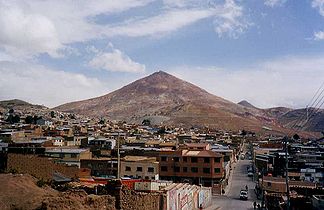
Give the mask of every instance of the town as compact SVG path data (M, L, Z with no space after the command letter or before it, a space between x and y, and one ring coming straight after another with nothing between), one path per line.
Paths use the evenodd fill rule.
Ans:
M46 185L60 192L62 197L69 193L83 193L84 199L91 195L107 196L105 203L107 209L218 209L239 209L244 207L258 209L285 209L288 204L292 209L323 208L323 186L324 138L308 138L300 137L296 134L289 139L279 135L259 135L253 132L242 130L237 132L211 129L207 127L193 127L189 128L151 125L150 120L146 119L140 124L129 124L125 122L117 122L102 118L91 118L69 113L65 113L36 106L34 109L2 110L0 121L0 167L2 179L19 179L21 174L28 174L37 179L36 185L41 187ZM44 209L55 209L64 206L64 201L54 198L41 204ZM10 205L23 205L17 202ZM288 166L286 171L286 159Z

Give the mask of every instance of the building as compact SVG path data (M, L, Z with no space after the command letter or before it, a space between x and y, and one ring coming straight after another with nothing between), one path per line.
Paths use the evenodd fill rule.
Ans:
M114 149L116 145L116 141L115 139L99 138L98 139L94 139L89 141L89 146L94 149L101 149L110 150Z
M196 184L201 184L204 186L212 186L220 181L224 176L224 161L222 155L209 150L196 151L192 150L180 150L174 151L168 150L170 151L161 151L159 158L160 168L159 166L160 179L171 180L178 182L188 182Z
M91 169L91 174L92 176L103 177L112 177L112 178L117 176L117 170L118 166L117 159L109 158L92 158L90 159L81 159L80 162L80 167L82 168L86 168Z
M49 157L55 158L55 161L59 163L64 163L68 165L77 165L79 168L80 166L80 160L83 159L89 159L92 157L92 153L87 149L80 149L62 148L50 148L45 150L45 155Z
M127 177L143 179L156 180L160 179L159 178L159 163L157 162L155 157L135 156L126 156L122 159L121 163L120 172L121 177Z

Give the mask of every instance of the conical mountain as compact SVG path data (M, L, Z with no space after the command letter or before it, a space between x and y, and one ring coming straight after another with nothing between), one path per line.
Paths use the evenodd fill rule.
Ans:
M99 117L106 117L112 120L120 120L135 123L141 123L144 119L148 119L155 124L161 124L159 123L187 126L209 126L221 129L243 129L241 128L252 129L262 127L260 116L254 114L247 108L211 94L204 90L192 84L182 80L163 71L159 71L147 76L104 96L76 102L68 103L55 108L57 110Z

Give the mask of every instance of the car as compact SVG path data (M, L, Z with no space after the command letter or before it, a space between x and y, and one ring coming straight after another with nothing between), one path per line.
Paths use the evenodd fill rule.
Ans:
M247 200L248 198L248 191L246 190L241 190L240 193L240 200Z
M248 176L251 177L253 177L253 172L248 172Z

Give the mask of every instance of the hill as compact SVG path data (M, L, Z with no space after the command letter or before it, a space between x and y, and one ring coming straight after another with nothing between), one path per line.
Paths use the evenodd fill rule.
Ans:
M247 101L245 100L242 101L241 100L238 104L243 106L246 107L254 109L259 109Z
M46 107L41 105L37 105L31 104L27 102L18 99L14 99L12 100L8 100L0 101L0 110L7 110L12 109L16 110L31 109L46 109Z
M86 100L64 104L55 108L56 110L98 117L106 117L113 120L125 121L135 123L141 123L145 118L156 124L169 124L187 126L209 126L221 129L246 129L255 130L272 121L262 111L236 104L224 99L211 94L204 90L192 84L177 78L163 71L159 71L147 76L104 96Z

